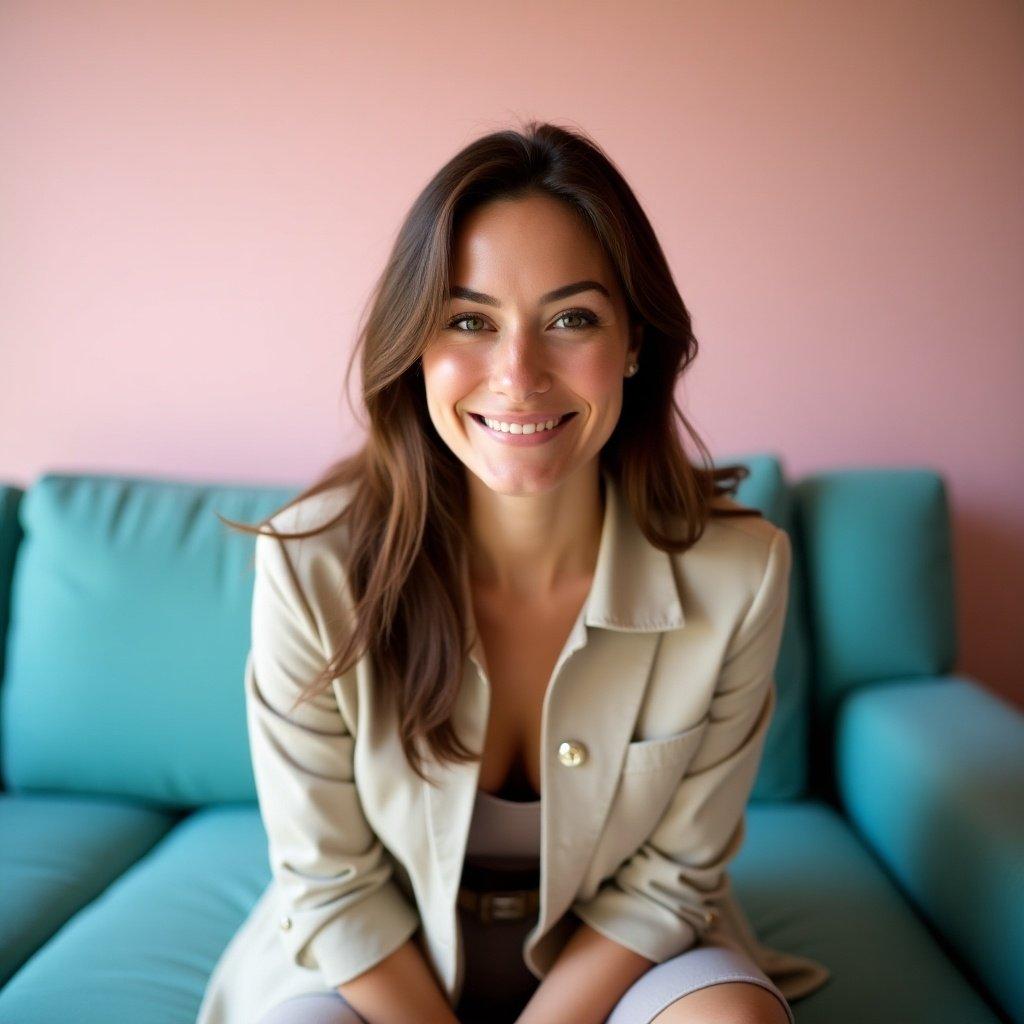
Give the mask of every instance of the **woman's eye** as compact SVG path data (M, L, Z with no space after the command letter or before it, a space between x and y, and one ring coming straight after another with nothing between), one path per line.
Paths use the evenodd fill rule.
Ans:
M581 330L596 325L599 319L593 314L588 311L580 309L574 309L563 312L556 318L556 322L565 318L581 318L583 323L575 327L566 328L572 330Z
M574 309L565 311L556 317L555 323L562 320L575 318L583 321L573 326L563 328L571 331L584 330L597 325L599 321L596 315L586 310ZM478 333L477 329L461 327L461 325L475 321L484 322L480 316L468 313L459 315L448 322L447 329L460 330L466 333Z
M449 329L461 330L457 325L471 321L476 320L482 323L482 319L478 316L474 314L461 314L463 315L453 318L447 325ZM470 330L464 330L465 333L476 333L476 331Z

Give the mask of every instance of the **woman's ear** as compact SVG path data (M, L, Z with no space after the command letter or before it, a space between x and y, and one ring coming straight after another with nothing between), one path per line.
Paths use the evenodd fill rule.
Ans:
M644 323L636 323L632 329L632 342L629 350L629 354L632 359L638 359L643 338Z

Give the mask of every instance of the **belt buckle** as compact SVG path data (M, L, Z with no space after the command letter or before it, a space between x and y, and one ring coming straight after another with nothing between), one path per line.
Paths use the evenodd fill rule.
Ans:
M527 915L529 890L518 891L490 891L481 893L479 899L479 918L484 923L488 923L494 920L519 920Z

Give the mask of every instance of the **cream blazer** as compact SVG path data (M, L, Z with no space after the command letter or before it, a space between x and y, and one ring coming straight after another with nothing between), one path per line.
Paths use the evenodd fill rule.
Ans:
M542 707L540 904L538 920L521 951L530 972L542 979L580 920L657 964L701 943L726 944L746 951L791 999L815 990L831 976L822 963L761 945L731 892L727 867L745 839L745 807L756 777L776 698L774 673L787 607L792 548L787 533L759 517L711 519L701 539L683 555L664 553L647 542L610 475L604 472L606 501L598 558L591 590L557 660ZM297 693L341 646L351 599L343 566L345 526L337 524L316 536L297 540L257 537L249 652L244 677L251 756L273 879L219 959L207 986L196 1024L256 1024L262 1014L291 996L333 988L368 970L413 936L453 1007L463 991L465 960L456 900L479 772L479 762L430 770L436 789L410 771L393 722L374 715L370 698L375 678L364 656L320 698L286 714ZM483 749L490 693L479 637L466 663L453 723L472 749ZM340 487L287 508L269 521L277 531L303 530L330 519L347 497ZM465 608L473 616L467 578L462 580ZM565 755L567 741L582 750L582 759Z

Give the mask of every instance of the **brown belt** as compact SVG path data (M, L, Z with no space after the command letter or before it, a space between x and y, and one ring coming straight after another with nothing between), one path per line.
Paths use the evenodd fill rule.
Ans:
M477 917L483 923L523 920L533 915L539 907L539 868L497 870L464 862L462 879L457 898L458 906Z

